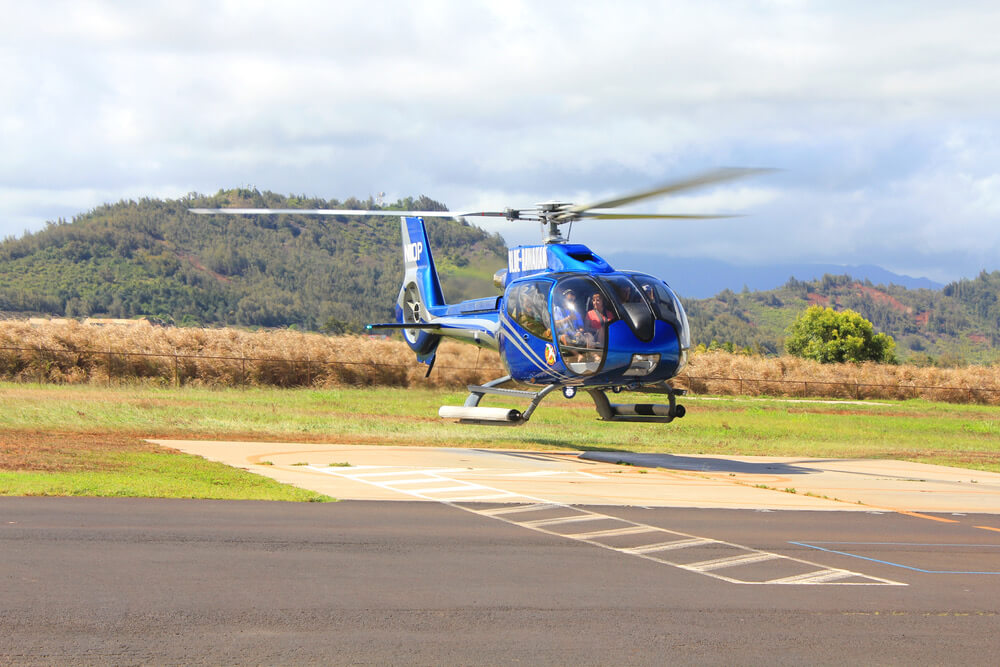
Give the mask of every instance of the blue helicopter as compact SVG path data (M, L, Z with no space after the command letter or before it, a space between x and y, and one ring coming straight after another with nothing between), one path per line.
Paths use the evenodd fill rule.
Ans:
M647 214L608 211L637 201L719 183L766 170L727 167L624 196L583 205L551 201L528 208L489 212L458 212L320 209L191 209L193 213L245 215L266 214L400 216L405 273L395 307L395 322L366 325L368 330L401 329L405 340L430 375L441 339L447 337L498 351L507 374L483 385L471 385L464 406L441 406L439 416L468 424L524 425L544 397L558 388L569 399L582 389L588 391L602 420L665 423L684 416L686 409L675 400L685 392L667 384L685 367L691 340L688 321L679 297L664 281L643 273L616 270L585 245L569 243L558 228L582 219L703 219L729 216L694 214ZM507 267L496 272L493 283L503 294L450 304L444 300L423 217L478 217L540 222L543 230L543 243L509 249ZM666 395L667 403L613 404L604 392L624 390ZM530 401L524 410L479 406L485 394ZM501 387L511 382L533 387L533 391Z

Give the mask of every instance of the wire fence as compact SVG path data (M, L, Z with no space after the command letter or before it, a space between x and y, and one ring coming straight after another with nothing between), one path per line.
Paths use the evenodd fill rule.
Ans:
M990 405L1000 404L1000 388L982 387L876 383L845 379L840 381L712 376L690 376L681 374L674 383L696 394L712 394L758 396L764 395L794 397L850 399L856 400L875 399L888 399L903 400L917 398L955 403L976 403Z
M427 367L410 362L369 359L324 359L184 354L179 352L155 352L3 346L0 350L0 379L8 381L47 383L101 383L150 382L162 385L253 386L304 387L357 386L409 386L423 380ZM904 399L917 398L958 403L1000 404L1000 387L944 386L863 382L855 379L833 380L682 375L671 381L674 386L697 394L855 399ZM502 368L478 365L435 365L436 385L461 387L467 384L484 382L504 372Z

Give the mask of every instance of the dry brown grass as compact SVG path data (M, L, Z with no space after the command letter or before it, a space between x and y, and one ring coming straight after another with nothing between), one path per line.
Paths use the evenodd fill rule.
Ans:
M115 326L95 327L77 323L32 325L21 321L1 321L0 326L0 349L0 371L0 378L18 381L70 383L145 380L164 384L308 386L408 386L416 381L433 386L453 386L484 381L497 376L501 366L497 353L447 341L440 348L434 372L425 382L426 366L417 364L408 347L400 340L359 336L332 337L289 330L251 332L228 328L212 329L157 327L144 322L128 327Z
M0 344L0 351L0 378L15 381L68 383L142 381L164 384L193 384L215 386L428 386L455 387L484 382L504 373L497 353L450 341L443 341L433 373L425 380L426 366L417 363L408 347L400 340L359 336L334 337L288 330L250 332L234 329L206 329L158 327L143 323L129 327L93 327L77 323L32 325L21 321L1 321ZM811 397L907 399L916 397L943 401L1000 404L1000 366L949 369L871 364L821 364L792 357L756 357L717 352L698 353L674 384L698 393Z
M693 355L691 362L675 383L697 393L869 399L897 399L920 398L946 402L1000 404L1000 366L971 366L963 368L941 368L869 363L859 364L825 364L789 356L775 358L739 355L722 352L707 352Z

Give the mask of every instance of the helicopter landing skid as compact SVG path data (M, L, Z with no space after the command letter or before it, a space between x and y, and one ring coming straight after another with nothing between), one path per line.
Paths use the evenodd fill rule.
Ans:
M537 392L501 388L497 386L510 381L510 375L489 382L484 385L469 385L468 389L470 393L463 406L440 406L438 415L443 418L458 419L461 424L519 426L527 422L535 409L544 397L558 386L554 384L547 385ZM515 409L479 407L479 403L485 394L530 398L530 404L523 412Z
M610 403L603 389L587 389L595 403L596 407L601 419L607 421L623 421L657 423L669 423L676 418L682 418L686 413L684 406L676 403L676 396L685 394L685 390L676 390L669 388L660 391L668 396L669 405L655 404L616 404Z

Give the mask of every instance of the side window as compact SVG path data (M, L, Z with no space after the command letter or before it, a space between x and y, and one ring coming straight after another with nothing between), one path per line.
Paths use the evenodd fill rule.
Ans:
M512 287L508 294L507 301L507 314L523 328L534 335L547 340L551 339L551 325L547 302L547 297L550 285L548 281L531 281L520 283Z

